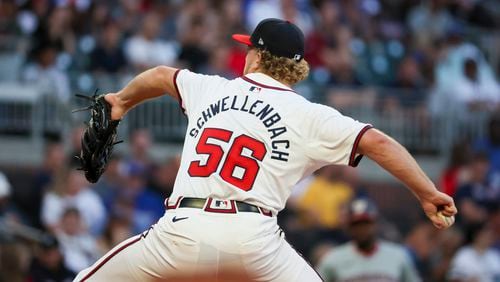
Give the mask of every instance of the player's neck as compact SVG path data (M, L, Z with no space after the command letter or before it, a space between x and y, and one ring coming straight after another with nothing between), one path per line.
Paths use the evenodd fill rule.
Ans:
M255 73L263 74L275 80L283 85L288 87L289 88L293 87L288 83L280 80L258 69L257 70L250 72L246 73L248 74Z

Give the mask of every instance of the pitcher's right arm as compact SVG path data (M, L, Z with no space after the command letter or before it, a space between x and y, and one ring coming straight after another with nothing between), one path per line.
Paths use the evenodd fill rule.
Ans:
M380 131L375 129L370 129L361 138L358 148L357 153L365 155L374 161L379 165L401 181L411 190L420 202L425 213L437 228L443 228L447 227L444 221L436 214L442 209L444 216L454 216L457 212L453 199L449 196L437 190L434 184L422 170L415 160L408 152L405 148L396 141Z

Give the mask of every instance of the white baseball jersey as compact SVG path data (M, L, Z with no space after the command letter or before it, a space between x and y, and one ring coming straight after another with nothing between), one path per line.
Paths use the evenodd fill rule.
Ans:
M326 164L349 164L355 166L362 156L356 155L356 147L362 135L370 126L343 116L332 108L309 102L284 85L263 74L253 73L231 81L220 77L202 75L183 70L175 73L174 80L182 106L189 120L180 168L170 200L171 206L183 197L214 198L224 200L239 200L270 210L275 214L283 208L293 186L301 179ZM218 268L237 263L236 269L245 269L256 281L290 282L295 281L321 281L320 277L286 241L277 223L277 217L258 213L240 212L231 214L217 213L194 208L169 208L161 219L149 230L120 244L90 267L80 272L75 281L156 281L176 275L210 270L218 273Z
M300 180L322 166L329 164L357 165L362 156L356 154L356 148L362 134L371 126L342 115L333 108L310 102L285 85L262 73L254 73L232 80L228 80L218 76L201 75L185 70L181 70L176 73L174 80L181 100L181 105L189 120L181 162L171 199L175 199L180 196L205 198L210 197L243 201L263 207L276 213L283 209L293 186Z
M326 282L332 282L337 281L340 282L344 281L371 282L375 281L386 282L418 282L420 279L409 256L406 252L403 247L389 242L382 241L377 244L377 248L372 254L362 254L352 242L336 247L323 258L318 267L318 271Z

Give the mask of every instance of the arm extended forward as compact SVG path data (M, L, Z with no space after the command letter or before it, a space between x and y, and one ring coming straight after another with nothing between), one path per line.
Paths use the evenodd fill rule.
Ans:
M420 202L425 213L437 228L443 228L447 226L439 216L436 212L441 211L446 216L452 216L456 214L457 210L452 198L445 194L438 191L433 183L422 170L414 159L402 145L380 131L375 129L370 129L362 137L359 144L357 152L367 156L405 184L415 195Z
M177 100L179 99L175 85L174 78L177 69L165 66L158 66L145 71L133 78L123 89L116 93L110 93L105 96L106 101L112 105L112 109L111 116L113 120L120 120L130 109L146 100L158 97L167 94Z

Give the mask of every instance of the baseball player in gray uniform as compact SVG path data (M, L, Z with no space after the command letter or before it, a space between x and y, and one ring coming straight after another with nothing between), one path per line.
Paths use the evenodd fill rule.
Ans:
M335 247L329 253L325 254L318 267L318 271L325 280L329 282L355 281L360 282L372 282L376 281L385 282L417 282L421 280L406 250L402 246L376 238L376 221L378 214L377 208L372 201L364 198L359 198L350 203L349 208L349 228L352 240L346 244Z
M235 40L248 46L243 76L232 80L216 76L203 75L166 66L159 66L139 74L117 93L108 93L105 98L112 106L112 119L120 119L136 105L149 99L168 94L178 101L188 119L188 126L179 170L172 195L165 201L166 213L151 229L120 244L90 267L78 274L76 281L148 281L167 278L174 275L212 270L235 263L258 281L321 281L320 277L308 264L285 240L276 220L277 213L284 208L292 187L299 181L321 167L330 164L357 165L365 154L406 184L418 198L425 212L436 227L444 229L446 222L436 214L440 208L446 216L453 216L457 211L450 197L438 191L407 151L395 141L370 125L356 121L327 106L311 103L294 91L291 86L307 77L310 68L304 58L304 37L299 28L290 22L277 19L268 19L261 22L251 35L232 35Z

